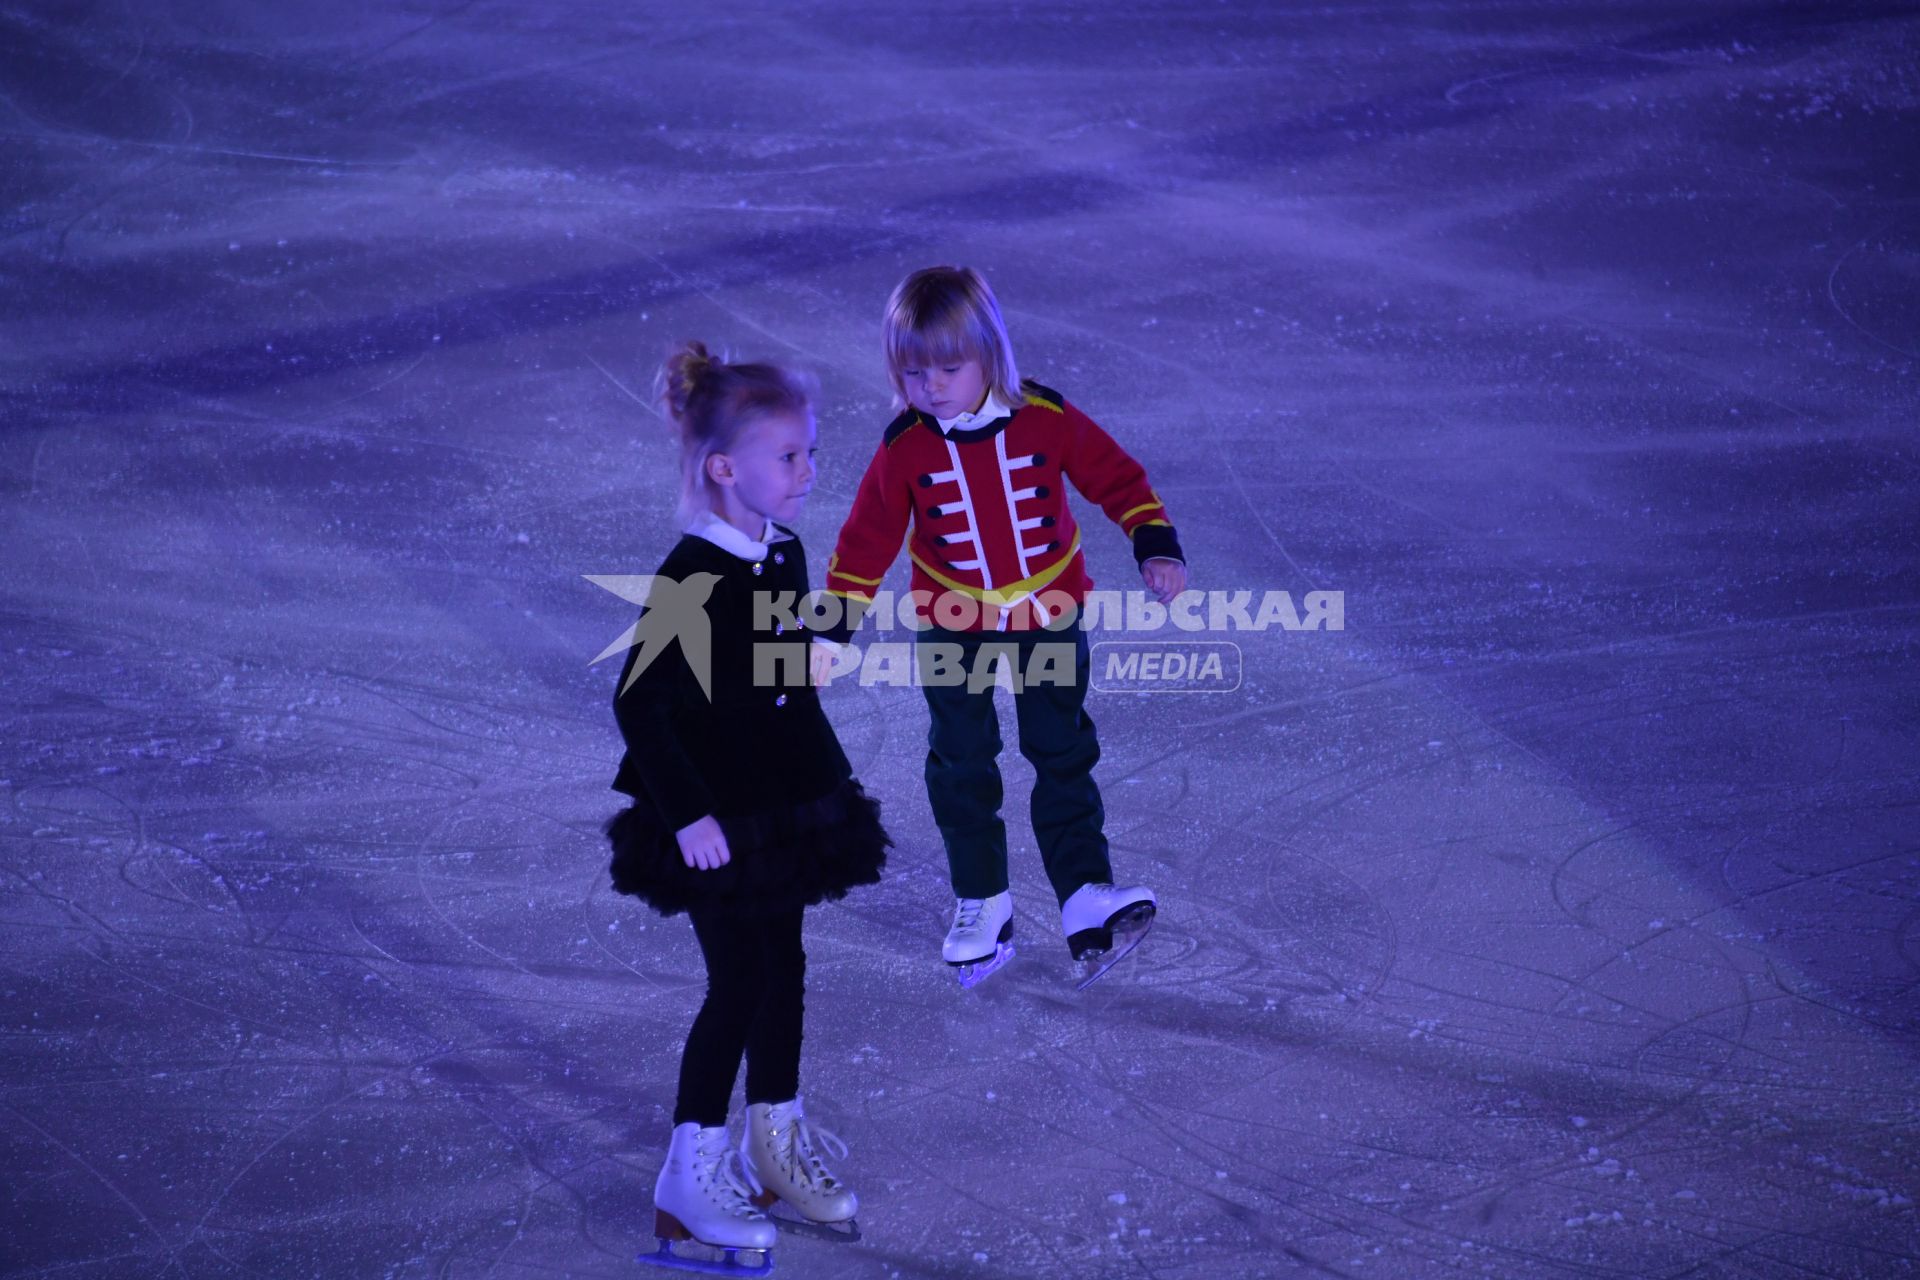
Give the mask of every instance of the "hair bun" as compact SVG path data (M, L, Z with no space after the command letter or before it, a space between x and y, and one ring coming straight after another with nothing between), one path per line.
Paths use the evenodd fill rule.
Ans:
M689 404L717 363L704 344L696 339L681 344L668 358L662 371L661 395L672 418L679 422L686 418Z

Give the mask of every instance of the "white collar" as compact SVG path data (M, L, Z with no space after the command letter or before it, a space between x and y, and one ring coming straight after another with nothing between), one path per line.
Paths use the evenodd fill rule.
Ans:
M990 390L987 398L977 411L950 418L936 419L943 434L950 434L957 430L968 430L987 425L1012 414L1015 410L999 399L996 393Z
M769 519L759 541L753 539L716 514L708 512L696 518L685 532L708 541L742 560L764 560L770 543L791 539L791 535L782 530Z

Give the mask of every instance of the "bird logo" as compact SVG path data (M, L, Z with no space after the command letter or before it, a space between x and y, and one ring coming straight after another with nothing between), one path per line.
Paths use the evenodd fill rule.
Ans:
M639 619L588 664L592 666L611 656L635 648L639 650L618 693L624 694L658 655L677 639L684 657L704 695L711 703L711 628L705 606L720 575L700 571L680 580L660 575L583 575L591 582L644 609Z

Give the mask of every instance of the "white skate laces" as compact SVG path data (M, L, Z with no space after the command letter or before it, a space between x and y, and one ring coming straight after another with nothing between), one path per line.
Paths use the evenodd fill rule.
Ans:
M827 1167L816 1142L836 1159L844 1159L849 1151L845 1143L833 1130L815 1124L790 1104L776 1104L769 1109L770 1136L773 1140L776 1157L782 1170L797 1173L808 1182L826 1192L838 1188L838 1180Z
M942 945L942 958L953 968L963 987L971 987L1005 963L1012 955L1013 912L1010 892L1004 891L982 898L961 897L956 900L953 923Z
M724 1212L736 1217L755 1218L764 1216L753 1200L762 1193L763 1187L751 1169L727 1140L727 1131L723 1128L700 1131L699 1138L709 1145L695 1145L695 1184L716 1201Z

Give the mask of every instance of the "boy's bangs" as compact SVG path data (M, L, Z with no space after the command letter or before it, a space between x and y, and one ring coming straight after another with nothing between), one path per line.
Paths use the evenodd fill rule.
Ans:
M988 358L984 346L963 313L949 319L945 324L936 323L923 330L898 331L890 334L889 353L895 370L929 364L953 364L972 359L986 365Z

